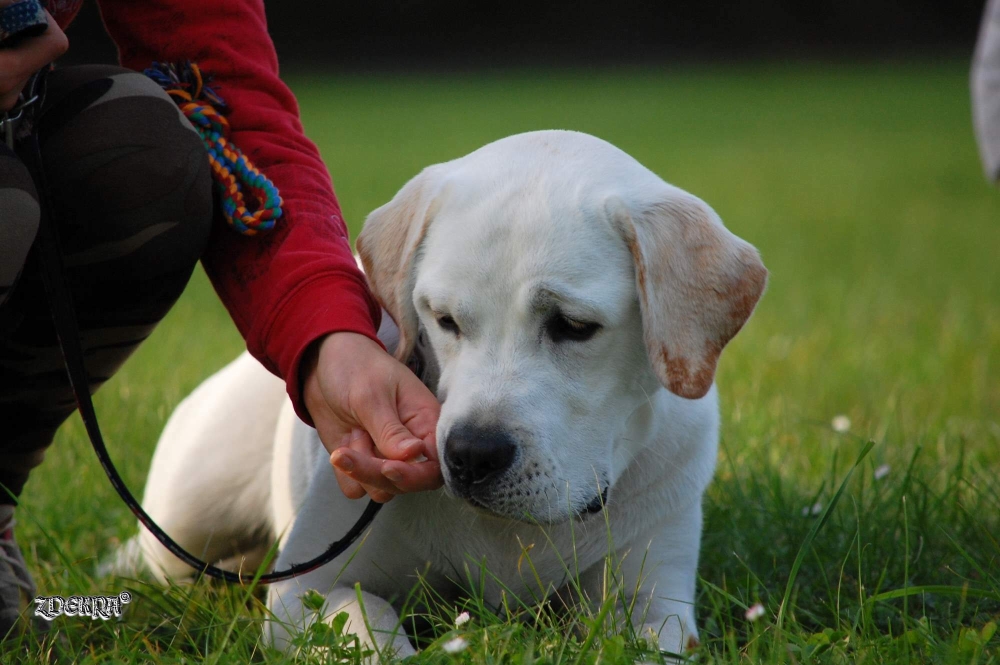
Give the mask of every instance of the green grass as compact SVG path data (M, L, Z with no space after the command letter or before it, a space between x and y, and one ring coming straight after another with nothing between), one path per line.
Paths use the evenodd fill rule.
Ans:
M771 273L771 284L754 318L723 356L719 378L724 424L718 474L708 493L698 599L702 662L1000 663L1000 635L991 634L1000 613L1000 194L982 180L971 132L965 61L939 64L766 66L669 70L293 78L307 130L323 151L354 234L365 216L424 166L464 154L491 140L528 129L569 128L593 133L618 145L668 180L708 200L734 232L758 246ZM164 591L140 582L94 578L95 560L133 532L133 519L111 491L74 417L62 432L24 494L18 535L42 593L113 593L127 586L137 596L121 624L60 618L61 640L0 646L1 662L38 662L50 652L80 663L289 662L257 645L263 608L258 595L209 583ZM160 429L177 401L240 350L242 343L200 271L175 310L97 399L107 439L126 479L138 492ZM558 613L515 603L494 615L473 598L467 607L474 619L459 631L451 623L461 608L432 603L430 640L420 662L625 663L641 653L631 634L595 624L596 612ZM302 644L333 644L332 656L348 660L359 655L347 638L332 631L306 635ZM461 632L469 649L449 657L439 645ZM875 442L831 508L835 494L868 441ZM745 608L760 601L768 611L756 623L745 620ZM850 432L837 434L829 423L839 413L850 417ZM883 464L890 472L878 481L873 471ZM803 516L816 503L828 513Z

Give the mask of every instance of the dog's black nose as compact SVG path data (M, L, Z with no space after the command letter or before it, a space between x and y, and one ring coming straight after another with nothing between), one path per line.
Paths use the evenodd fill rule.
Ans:
M448 469L455 480L464 485L479 484L497 475L510 467L516 455L517 447L511 436L501 429L494 427L481 427L463 424L451 430L445 444L445 459Z

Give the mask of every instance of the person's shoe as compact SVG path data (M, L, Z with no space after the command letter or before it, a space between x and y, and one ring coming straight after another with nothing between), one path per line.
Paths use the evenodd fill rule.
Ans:
M26 608L31 605L37 593L37 589L30 575L23 557L13 535L14 520L10 519L6 527L0 534L0 640L10 633Z

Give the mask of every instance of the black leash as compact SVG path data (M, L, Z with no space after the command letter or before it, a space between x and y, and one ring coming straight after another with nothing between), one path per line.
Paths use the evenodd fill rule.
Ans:
M199 559L182 548L152 520L128 489L112 463L101 433L89 389L89 382L71 294L67 285L57 231L53 222L47 178L44 169L37 128L33 127L26 142L26 154L22 156L35 181L38 190L41 213L39 233L36 244L41 265L41 271L54 325L78 408L94 450L111 484L135 516L168 551L203 575L235 583L255 582L262 585L289 579L312 571L330 562L349 548L370 524L382 506L371 500L360 517L341 539L331 544L322 554L311 560L291 566L285 570L264 574L259 577L223 570ZM37 118L44 94L45 71L40 71L26 89L25 99L34 99L34 113Z

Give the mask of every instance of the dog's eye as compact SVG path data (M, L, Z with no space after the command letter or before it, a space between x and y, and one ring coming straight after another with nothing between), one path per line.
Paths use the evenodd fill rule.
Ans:
M553 342L573 341L578 342L589 340L601 329L601 325L594 322L584 322L573 320L561 314L556 314L547 321L545 326L546 331Z
M451 315L441 315L436 317L438 325L444 330L457 336L460 335L460 328Z

